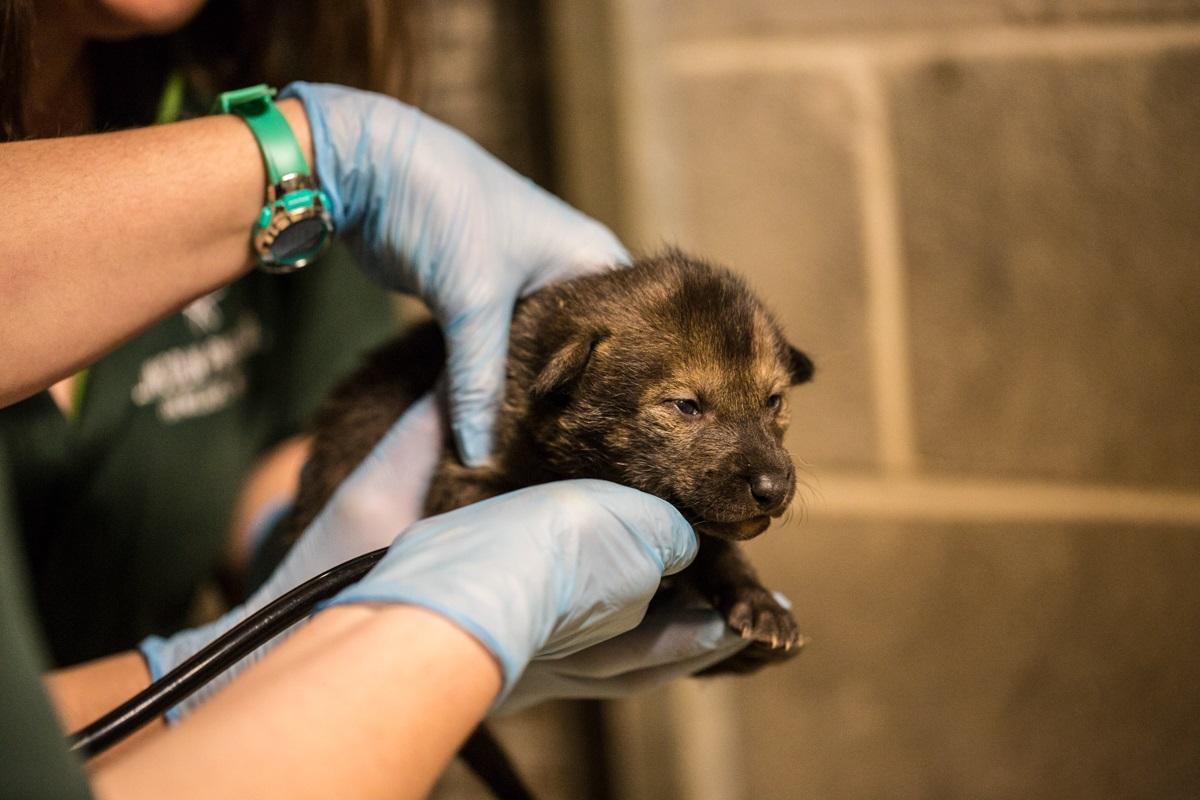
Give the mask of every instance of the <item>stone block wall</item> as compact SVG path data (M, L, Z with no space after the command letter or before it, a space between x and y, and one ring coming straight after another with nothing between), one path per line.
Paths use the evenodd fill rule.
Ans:
M548 0L561 185L571 200L610 223L636 249L672 243L733 265L772 301L793 338L818 364L817 382L795 392L791 448L806 463L802 509L751 547L768 580L791 597L812 645L797 661L751 679L685 685L607 708L613 792L621 798L1187 798L1200 796L1200 1L1171 0Z

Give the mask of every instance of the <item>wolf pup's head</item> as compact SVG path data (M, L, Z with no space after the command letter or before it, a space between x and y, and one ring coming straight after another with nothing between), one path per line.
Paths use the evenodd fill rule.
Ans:
M813 362L786 341L772 316L739 278L727 271L672 251L636 262L633 267L571 281L540 292L524 304L514 328L510 379L523 390L520 413L536 457L557 477L600 477L637 488L672 502L703 532L736 541L756 536L788 508L795 491L795 469L782 441L789 422L788 388L812 379Z

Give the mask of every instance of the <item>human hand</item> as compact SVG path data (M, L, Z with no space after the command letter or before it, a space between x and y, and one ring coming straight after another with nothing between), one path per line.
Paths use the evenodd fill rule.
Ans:
M627 487L596 480L575 480L530 487L418 522L397 539L383 560L358 583L342 591L330 604L385 602L415 604L441 614L475 636L498 660L504 683L503 697L512 689L533 657L555 658L568 656L636 628L663 577L683 569L697 554L696 534L676 509L660 499Z
M311 127L317 176L330 199L335 223L356 249L365 271L387 288L419 295L435 314L446 337L452 428L463 461L476 466L488 457L494 420L502 389L510 320L516 300L547 284L629 261L628 253L608 229L522 177L459 132L392 98L331 85L292 83L280 95L297 97L304 103Z
M586 649L561 658L534 658L502 703L492 709L495 716L511 714L549 700L560 699L614 699L643 691L698 673L735 655L751 643L730 628L722 616L708 605L689 602L676 593L669 593L666 599L656 599L643 621L632 630Z
M428 487L441 454L445 433L444 417L431 393L413 405L342 485L269 578L246 602L228 612L216 621L166 637L151 636L138 644L154 681L158 679L237 624L298 585L337 564L390 544L398 532L404 530L421 516ZM205 701L241 671L259 659L282 639L281 635L252 653L166 714L171 722Z

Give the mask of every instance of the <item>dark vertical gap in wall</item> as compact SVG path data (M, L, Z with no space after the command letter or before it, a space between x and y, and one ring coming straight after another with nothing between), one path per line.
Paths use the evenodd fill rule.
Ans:
M587 783L589 800L617 800L610 772L612 766L611 747L605 731L602 701L589 700L573 703L578 709L580 725L584 748L589 757Z
M558 166L558 149L554 140L552 70L547 16L544 9L545 0L520 0L525 7L525 18L530 21L528 27L530 62L529 60L528 128L531 138L531 148L538 154L542 174L539 183L552 192L558 193L561 187L557 186Z
M519 137L521 141L509 141L509 148L517 162L512 165L549 191L555 192L555 173L553 131L550 102L550 62L541 0L496 0L495 5L499 51L496 67L500 70L498 93L507 105L506 113L511 121L509 135Z

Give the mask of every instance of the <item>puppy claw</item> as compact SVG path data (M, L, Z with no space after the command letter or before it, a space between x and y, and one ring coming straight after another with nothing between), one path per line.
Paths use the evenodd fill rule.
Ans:
M752 648L764 651L766 659L788 657L802 647L802 639L795 621L790 612L776 601L774 597L760 585L740 586L723 606L728 625L743 638L753 641Z
M785 645L785 650L790 652L794 650L798 652L806 647L812 640L808 637L801 634L797 636L796 641L790 641Z

